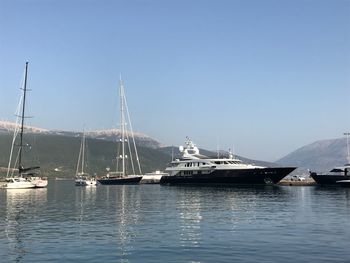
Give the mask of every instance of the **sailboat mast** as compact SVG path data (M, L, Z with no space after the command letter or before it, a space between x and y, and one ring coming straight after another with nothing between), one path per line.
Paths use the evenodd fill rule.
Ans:
M121 131L122 149L122 176L125 176L125 123L124 104L124 92L123 85L121 77L120 78L120 111Z
M26 102L26 94L27 78L28 66L28 62L26 62L25 73L25 77L23 91L23 100L22 105L21 124L20 136L19 155L19 172L20 174L23 168L22 161L23 140L24 126L25 102Z
M350 163L350 156L349 141L349 137L350 133L348 132L344 133L345 136L346 134L347 140L347 161L349 165Z
M84 163L85 159L84 161L85 157L85 131L83 131L83 137L82 152L82 176L84 173Z

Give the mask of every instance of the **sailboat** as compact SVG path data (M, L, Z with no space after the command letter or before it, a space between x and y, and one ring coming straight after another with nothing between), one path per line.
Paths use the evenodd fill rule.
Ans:
M86 173L84 172L85 162L85 148L86 142L85 144L86 139L85 135L85 131L84 130L81 142L78 160L76 169L75 184L77 186L96 186L96 179L91 177ZM81 168L80 172L79 169L79 168Z
M26 102L27 84L28 66L28 62L26 62L25 71L24 84L22 90L23 90L23 94L20 101L21 107L21 115L17 115L20 120L21 124L19 130L17 125L13 137L9 162L6 180L5 188L11 189L34 188L40 188L47 187L48 182L47 179L48 178L37 176L36 170L41 168L38 166L28 167L24 167L23 160L23 149L26 145L23 140L24 134L24 128L25 110ZM18 175L13 174L15 169L12 169L11 168L11 164L14 145L18 133L18 131L20 135L20 139L18 155L15 164L16 164L18 159ZM10 177L10 171L12 171Z
M121 137L119 140L119 149L121 152L116 159L117 166L116 164L117 170L111 173L110 168L106 168L107 174L101 178L97 180L100 184L105 185L116 185L133 184L137 184L141 181L142 177L142 173L135 141L129 113L126 99L125 95L124 86L121 77L120 79L119 95L120 97L120 125ZM134 164L133 154L135 155L137 164L136 168ZM127 168L131 166L132 173L129 173ZM127 120L131 131L127 131L127 125ZM121 168L119 172L119 162L121 162ZM133 150L130 142L130 138L132 140ZM136 174L137 167L138 169L139 174Z

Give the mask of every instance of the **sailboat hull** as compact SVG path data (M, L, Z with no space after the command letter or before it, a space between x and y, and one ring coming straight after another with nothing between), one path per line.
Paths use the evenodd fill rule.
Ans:
M35 188L43 188L47 187L48 183L48 182L47 178L36 177L32 177L31 180L31 181L35 186Z
M8 181L4 186L4 188L9 189L22 189L35 188L35 184L34 184L30 181L27 180L23 178L12 178L8 180Z
M102 178L97 180L99 184L104 185L120 185L135 184L139 184L142 178L142 176L134 176L132 177L116 177Z

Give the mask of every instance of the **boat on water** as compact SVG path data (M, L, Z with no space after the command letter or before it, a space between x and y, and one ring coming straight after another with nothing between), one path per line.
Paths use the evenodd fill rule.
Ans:
M20 100L20 107L18 107L17 114L16 128L15 128L12 142L8 166L6 179L6 183L3 187L10 189L37 188L42 188L47 187L48 181L46 177L39 176L39 166L25 167L24 165L23 154L24 147L28 147L28 144L24 142L24 126L25 112L26 100L27 86L28 66L28 62L26 62L24 80L22 89L23 93ZM18 148L18 153L14 166L18 165L18 169L11 169L13 153L16 140L18 133L20 138L19 144L17 144ZM13 174L17 170L19 174Z
M170 174L161 177L160 184L174 185L195 184L217 184L221 185L234 184L247 184L256 185L276 184L282 179L297 168L295 167L268 167L258 166L251 164L246 164L234 157L230 151L228 158L210 158L199 153L199 149L188 137L185 143L185 147L181 146L179 147L181 158L173 160L170 165L164 170Z
M339 167L335 167L327 173L322 173L310 172L310 175L318 185L341 185L337 183L338 181L349 180L350 176L349 177L348 172L350 169L350 164L346 164L346 165Z
M142 173L136 145L134 137L129 111L128 110L124 87L124 86L122 81L120 77L119 87L120 109L120 126L121 136L119 140L118 147L116 162L116 171L111 173L110 168L106 168L107 174L101 178L97 179L98 183L104 185L116 185L135 184L139 184L142 178ZM134 163L134 157L136 163ZM128 129L129 126L130 132ZM138 174L135 173L138 171Z
M83 131L78 159L77 163L75 179L75 185L78 186L94 186L98 185L96 179L92 177L88 174L84 172L84 168L86 163L85 160L85 154L86 140L85 131Z
M20 189L35 188L35 184L34 184L29 180L26 178L21 177L17 176L13 177L6 178L6 182L4 186L2 187L9 189Z
M143 184L159 184L162 177L163 176L169 175L170 174L157 170L156 171L144 174L140 183Z
M319 173L310 171L310 175L318 185L340 185L343 183L338 183L339 181L350 180L350 175L349 177L348 173L350 170L350 166L349 137L350 133L345 133L343 134L347 136L347 165L335 167L328 172L326 173Z
M336 182L337 184L342 186L345 187L350 187L350 179L346 179L348 180L341 180Z

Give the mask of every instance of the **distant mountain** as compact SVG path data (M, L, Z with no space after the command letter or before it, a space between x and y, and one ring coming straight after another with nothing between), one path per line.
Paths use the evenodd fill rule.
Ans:
M284 157L277 161L278 164L285 165L290 165L309 169L313 171L327 171L336 166L344 165L347 161L347 145L346 138L338 138L340 139L320 140L300 148L296 150Z
M116 141L116 140L121 138L121 131L118 129L110 129L108 130L104 130L88 132L86 134L87 137L97 139L101 139L111 141ZM163 144L147 135L141 133L135 132L133 132L135 140L139 145L155 149L164 146ZM131 134L129 134L130 138Z
M78 155L80 147L81 137L60 134L42 133L26 133L25 140L26 147L24 149L24 165L39 165L43 174L50 177L74 177ZM114 171L116 168L117 142L113 141L91 138L87 138L86 143L86 166L85 170L91 174L104 175L108 166ZM138 151L142 170L144 173L156 170L164 170L167 164L171 162L172 152L174 153L174 158L179 158L180 153L177 147L161 147L156 149L148 147L144 147L138 144ZM12 138L12 134L8 133L0 133L0 174L4 176L8 162ZM272 166L274 164L247 159L239 156L238 158L248 163L253 163L264 166ZM208 156L216 157L216 153L200 149L201 153ZM221 152L221 156L226 155ZM129 164L128 169L132 169Z
M81 138L77 137L51 134L44 134L36 133L34 134L26 134L25 138L25 142L28 147L24 147L24 164L41 166L41 170L44 175L51 177L74 177L80 146ZM86 166L85 170L91 174L104 175L106 172L106 167L110 167L112 171L116 169L116 161L117 143L112 141L103 140L99 139L87 138L86 143ZM157 169L164 170L167 163L171 161L172 157L158 150L138 145L138 152L141 164L142 172L150 172ZM0 167L7 167L9 157L12 138L11 134L0 133ZM0 172L3 176L5 171L0 169ZM131 172L131 167L129 164L128 168Z
M86 135L88 138L99 139L110 141L118 141L121 137L121 133L119 129L110 129L108 130L104 130L87 132ZM50 130L29 126L25 126L25 130L29 133L59 135L73 137L77 137L81 135L81 132L69 131ZM134 132L134 136L135 140L138 145L155 149L164 146L158 141L145 134ZM16 123L5 121L0 121L0 133L12 133L16 127Z
M16 123L11 122L7 121L0 121L0 133L12 133L16 127ZM25 126L26 132L37 133L49 133L49 130L40 128L38 128L30 126ZM18 125L17 126L18 128Z

